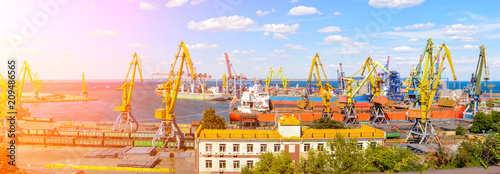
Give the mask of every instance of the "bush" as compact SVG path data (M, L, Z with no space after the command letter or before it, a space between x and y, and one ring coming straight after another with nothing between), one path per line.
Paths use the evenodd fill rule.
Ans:
M203 114L202 123L202 127L205 129L224 129L225 127L225 119L219 115L215 115L215 111L211 106L210 108L204 111Z
M342 122L334 120L330 118L326 117L321 117L321 118L313 120L313 122L310 128L317 129L345 129L344 125Z
M486 114L482 112L478 112L474 117L473 120L473 124L470 128L470 132L477 133L482 133L483 129L485 131L487 131L492 128L493 124L493 120L491 116L487 115Z
M455 130L456 131L456 135L465 135L466 131L466 130L463 126L459 125L458 125Z

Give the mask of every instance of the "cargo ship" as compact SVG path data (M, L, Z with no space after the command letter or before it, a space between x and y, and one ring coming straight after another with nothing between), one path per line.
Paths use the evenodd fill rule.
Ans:
M183 88L179 89L179 91L177 95L177 98L181 99L200 100L209 100L220 101L224 101L229 99L229 95L224 93L219 93L217 87L211 87L206 90L193 90L195 91L184 90ZM165 97L165 90L156 90L155 88L155 92L158 96L162 97ZM158 84L158 87L161 87L161 84Z

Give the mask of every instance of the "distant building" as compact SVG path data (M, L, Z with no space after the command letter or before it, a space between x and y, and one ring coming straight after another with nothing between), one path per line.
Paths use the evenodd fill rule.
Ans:
M210 129L198 129L195 144L195 169L197 174L215 173L241 173L241 169L247 165L253 166L257 162L259 157L262 153L269 152L278 153L283 150L290 152L292 161L299 162L300 156L306 154L309 149L321 149L326 146L328 140L335 138L336 134L340 134L347 138L357 138L358 144L363 147L367 147L369 142L383 144L385 139L385 132L362 124L360 129L306 129L301 127L299 121L294 117L287 117L279 120L278 130L242 130L226 129L222 130ZM327 147L323 149L329 150Z

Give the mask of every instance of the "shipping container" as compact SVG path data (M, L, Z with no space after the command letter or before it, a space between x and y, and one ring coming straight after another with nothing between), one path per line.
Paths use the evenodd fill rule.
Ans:
M35 117L24 117L21 119L28 121L35 121Z
M390 138L388 139L393 138L400 138L401 137L401 133L399 132L386 132L386 138Z
M107 139L105 140L104 141L104 146L108 147L113 146L117 147L117 146L119 147L132 146L134 145L134 141L133 140L121 139Z
M79 135L79 131L75 131L63 130L58 130L58 131L60 135L60 136L71 137L78 137Z
M45 143L45 137L37 136L20 136L22 137L18 137L18 140L20 144L35 144L44 145Z
M150 140L137 140L135 141L134 142L134 146L139 147L152 147L152 141ZM163 141L155 141L155 147L163 147L164 143Z
M41 117L35 117L35 121L44 122L52 122L53 120L53 118Z
M130 134L131 138L138 138L153 139L156 133L150 132L135 132Z
M74 141L75 137L49 137L45 138L45 143L48 145L59 145L74 146Z
M103 132L93 131L82 131L80 132L79 133L79 137L85 137L100 138L104 138L104 134Z
M107 138L130 138L130 133L124 132L105 132L104 137Z
M175 142L167 142L167 143L166 147L169 148L176 148L177 147L177 143Z
M75 145L80 146L101 146L102 148L103 144L103 139L83 139L77 138L79 139L75 139Z

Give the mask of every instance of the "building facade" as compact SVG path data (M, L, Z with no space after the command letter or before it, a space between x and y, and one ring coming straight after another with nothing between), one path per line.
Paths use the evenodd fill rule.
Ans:
M247 165L253 166L259 159L260 155L267 152L278 153L283 150L289 152L292 160L299 162L300 157L305 154L311 149L321 149L330 150L327 146L327 141L334 138L338 133L347 138L357 138L359 146L366 147L371 143L378 143L382 144L385 140L385 132L365 125L358 129L306 129L301 127L299 121L293 117L287 117L284 119L279 119L278 130L234 130L226 129L222 130L204 129L200 128L197 132L195 144L195 159L196 173L202 174L211 173L241 173L241 169Z

